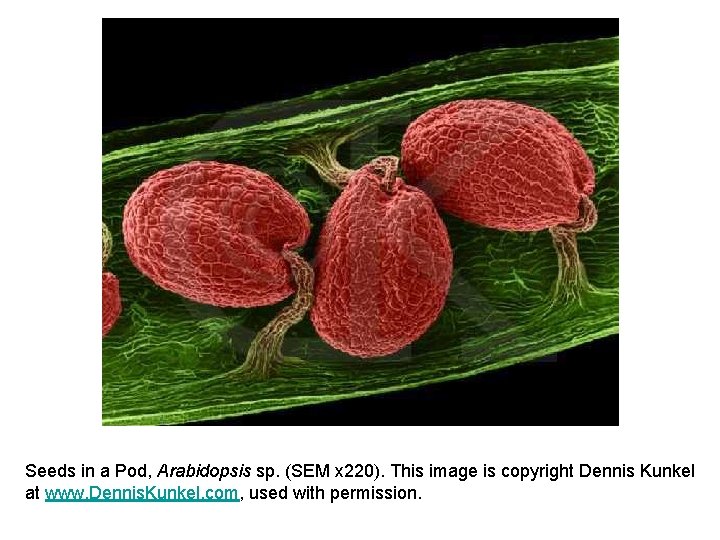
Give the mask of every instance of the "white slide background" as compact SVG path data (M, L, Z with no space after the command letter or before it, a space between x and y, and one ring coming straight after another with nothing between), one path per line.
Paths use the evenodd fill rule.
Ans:
M100 284L97 273L100 208L100 129L102 80L101 33L101 15L167 16L223 15L240 16L313 14L305 2L283 10L275 3L249 8L222 2L125 2L100 13L95 3L28 3L0 10L2 181L1 241L2 383L2 538L207 538L226 536L256 538L622 538L720 538L718 523L718 300L718 120L714 18L693 9L697 2L684 2L681 7L694 18L660 6L592 13L569 2L555 2L556 8L519 1L515 14L478 5L466 14L460 2L444 2L435 11L407 2L405 7L372 1L339 10L337 15L564 15L621 17L621 139L622 143L621 286L621 426L602 428L369 427L103 428L100 424ZM386 482L419 489L423 500L301 503L291 501L245 502L235 505L54 505L24 500L26 488L50 483L25 477L25 465L113 465L118 462L147 465L200 463L284 466L290 462L404 464L497 465L591 464L595 466L695 464L695 479L563 479L555 483L480 478L464 482L427 479ZM323 486L366 487L331 478Z

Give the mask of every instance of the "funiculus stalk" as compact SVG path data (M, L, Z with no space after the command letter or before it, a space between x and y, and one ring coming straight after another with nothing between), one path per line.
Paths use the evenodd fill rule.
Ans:
M112 251L112 236L108 228L104 222L102 222L102 268L104 268L107 261Z
M578 220L573 223L555 226L549 229L558 258L558 274L552 290L552 298L554 302L566 303L572 301L580 301L585 292L597 290L589 282L578 251L576 234L590 231L596 225L598 217L595 206L588 196L583 195L580 200Z
M296 287L296 293L292 303L281 310L276 317L257 333L250 346L244 363L239 369L240 373L253 377L266 378L275 374L284 357L281 352L284 337L290 327L298 323L304 316L312 304L314 275L312 267L300 255L293 251L285 249L281 253L290 266Z

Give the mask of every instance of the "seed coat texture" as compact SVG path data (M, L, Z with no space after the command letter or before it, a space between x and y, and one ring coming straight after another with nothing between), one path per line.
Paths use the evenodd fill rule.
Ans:
M452 254L447 231L432 202L426 194L397 177L397 158L378 158L354 173L329 212L319 238L315 264L315 299L310 314L311 320L321 338L335 348L352 355L367 358L392 354L419 338L436 319L443 307L448 291L452 273Z
M509 231L538 231L562 224L576 222L580 217L580 203L594 191L595 179L593 165L580 144L564 126L547 112L519 103L497 100L462 100L448 103L425 112L408 126L401 144L402 167L407 181L424 189L440 209L478 225Z
M295 290L289 266L281 252L303 246L309 234L310 222L304 208L281 186L267 174L240 165L196 161L160 171L143 182L131 196L124 209L123 230L126 248L132 263L158 286L194 301L222 307L254 307L274 304L291 295Z
M103 337L109 332L117 321L122 311L122 306L118 278L110 272L105 272L104 269L112 251L112 234L103 221L102 226L102 332Z
M121 313L122 309L119 285L119 280L115 275L109 272L102 272L102 333L103 337L109 332L117 321Z

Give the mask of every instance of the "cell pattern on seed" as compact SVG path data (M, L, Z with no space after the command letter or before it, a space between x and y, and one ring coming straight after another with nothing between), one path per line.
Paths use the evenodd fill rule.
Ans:
M117 321L121 313L122 309L119 284L118 278L113 274L109 272L102 272L102 333L103 337L110 331Z
M463 100L448 103L427 111L410 124L405 133L401 145L402 167L407 181L425 190L441 210L476 224L498 229L516 231L537 231L578 219L580 196L592 194L596 182L593 166L581 145L564 126L548 113L523 104L498 100Z
M389 190L371 166L365 166L355 173L329 212L320 235L315 260L315 298L310 317L320 337L333 347L352 355L364 358L382 356L396 352L419 338L437 318L444 305L452 274L452 254L447 231L432 202L421 190L407 185L393 174Z
M141 272L159 286L194 301L222 307L251 307L275 304L295 291L290 269L281 251L299 248L306 242L310 229L309 218L302 206L284 188L268 175L243 166L206 161L188 163L160 171L143 182L129 199L124 209L123 224L124 241L131 260Z

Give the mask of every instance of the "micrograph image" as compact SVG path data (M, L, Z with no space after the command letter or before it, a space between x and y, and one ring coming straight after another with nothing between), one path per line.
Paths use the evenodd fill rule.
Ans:
M357 44L336 56L321 57L322 42L298 31L298 49L281 53L218 46L193 52L163 40L189 21L105 21L103 54L118 69L103 78L102 231L102 417L103 425L180 424L617 424L617 352L619 285L619 73L617 20L548 22L542 35L527 36L507 21L478 21L474 30L431 50L411 43ZM207 21L192 24L216 25L219 42L228 43L253 21ZM138 51L105 44L128 32L139 36ZM378 20L380 36L420 22ZM352 22L336 21L333 32L349 34Z

